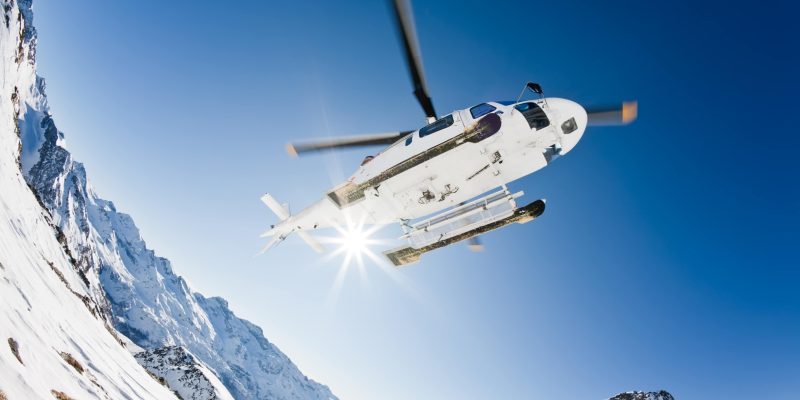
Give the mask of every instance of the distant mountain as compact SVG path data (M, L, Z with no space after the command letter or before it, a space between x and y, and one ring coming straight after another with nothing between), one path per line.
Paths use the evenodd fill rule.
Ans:
M675 400L673 396L666 391L662 390L657 392L646 392L636 391L620 393L613 397L608 400Z
M235 316L224 299L197 294L182 278L174 273L169 261L147 247L131 217L118 211L112 202L100 198L89 183L84 166L73 160L49 111L43 78L36 75L36 34L30 0L0 0L3 10L0 44L3 58L2 117L0 151L3 179L20 182L28 186L4 182L2 187L3 223L10 226L2 235L3 244L0 262L11 262L14 251L5 244L20 240L13 248L32 248L23 265L9 265L21 271L43 258L37 252L49 251L48 260L61 258L63 262L53 261L53 268L63 275L71 297L75 292L101 328L100 336L120 333L134 343L127 348L142 352L134 359L185 399L237 398L243 399L336 399L328 388L304 376L288 357L266 339L261 328ZM45 224L52 237L44 239L50 248L34 238L32 229L45 229L35 224ZM24 320L29 311L4 304L3 310ZM13 221L29 217L39 221L23 226ZM29 297L27 308L43 307ZM86 359L84 363L102 366L97 361ZM21 379L1 380L0 389L7 383ZM151 379L140 367L137 373ZM130 363L134 358L130 353L124 363ZM48 264L43 273L53 274ZM57 310L60 302L52 305Z

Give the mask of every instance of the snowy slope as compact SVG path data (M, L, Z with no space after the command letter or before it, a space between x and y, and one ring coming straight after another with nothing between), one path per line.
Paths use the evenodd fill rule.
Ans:
M37 86L32 51L33 31L13 0L0 0L3 15L0 19L0 56L2 60L2 82L0 86L0 299L0 393L10 399L52 399L55 391L77 399L114 399L129 398L162 399L175 398L172 393L151 377L119 342L102 318L96 318L98 307L87 296L89 292L82 278L76 272L58 240L48 214L39 204L23 178L19 164L20 141L16 124L21 101L30 101L42 106L45 100L32 95L31 89ZM21 1L19 6L26 10L29 2Z
M86 294L98 305L98 313L108 319L118 331L146 350L154 350L169 346L180 346L195 357L197 368L213 371L226 388L215 388L218 393L228 392L236 399L335 399L328 388L304 376L291 360L265 338L260 328L235 316L223 299L205 297L193 291L185 280L175 274L168 260L158 256L147 247L131 217L118 211L112 202L100 198L89 184L84 166L74 161L63 145L63 138L49 114L43 79L36 77L31 59L31 72L20 79L19 126L22 139L21 165L25 178L64 235L64 241L77 266L78 279L85 287ZM35 32L31 32L28 41L32 50L36 39ZM29 11L29 1L22 8Z

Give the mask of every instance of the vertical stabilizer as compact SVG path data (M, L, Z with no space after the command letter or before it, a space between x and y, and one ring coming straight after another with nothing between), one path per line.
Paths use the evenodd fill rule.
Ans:
M265 193L261 198L262 202L275 213L278 218L282 221L289 218L290 214L288 208L282 205L268 193Z
M262 253L274 246L293 232L297 232L298 236L316 252L319 253L325 252L323 246L307 232L292 228L288 228L284 233L278 233L279 229L274 228L261 236L274 235L274 238L266 245L262 251ZM282 205L273 197L268 192L261 197L262 202L269 208L270 208L282 223L291 217L288 205Z

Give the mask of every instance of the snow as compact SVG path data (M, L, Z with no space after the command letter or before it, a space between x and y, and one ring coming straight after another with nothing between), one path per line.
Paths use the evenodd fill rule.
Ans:
M38 365L58 371L62 379L46 381L62 386L51 388L38 380L51 375L49 369L17 373L25 368L8 352L1 352L4 368L0 388L12 398L49 397L52 388L78 398L101 397L82 395L97 388L90 380L95 379L113 397L168 398L172 395L137 364L137 360L183 398L292 399L336 399L327 387L304 376L290 359L264 337L262 329L236 316L223 298L208 298L194 291L184 279L174 273L170 262L149 249L130 215L119 212L111 201L100 198L91 186L84 166L73 160L49 111L43 79L35 75L35 37L29 0L16 2L22 12L21 23L2 28L3 80L0 122L0 151L2 158L2 222L0 255L3 277L3 318L0 333L17 337L24 360L28 357ZM62 351L70 354L88 370L82 377L58 355ZM120 341L136 344L124 349L110 332L114 329L126 337ZM66 285L50 268L48 260L62 273ZM17 396L29 382L35 382L26 396ZM23 57L17 57L17 43L23 38ZM20 10L12 6L12 21L16 21ZM48 332L35 342L36 332ZM6 381L20 384L6 389ZM20 130L16 135L14 120ZM139 353L135 360L130 352ZM5 5L13 0L0 0Z
M16 64L19 32L25 32L17 7L10 7L5 10L9 23L0 25L0 56L2 60L2 84L0 90L0 219L0 304L0 389L9 399L52 399L51 390L63 392L74 398L120 399L125 398L160 399L174 398L172 393L152 378L106 328L103 320L95 317L80 296L87 294L87 288L72 266L56 236L48 215L39 205L24 179L17 160L20 143L14 125L19 108L12 99L15 85L20 88L17 97L22 101L36 101L42 113L47 105L31 95L30 87L36 85L34 66L29 60L27 50L20 64ZM68 354L81 366L83 373L67 363L61 352ZM19 362L7 344L9 337L18 343ZM13 4L8 0L3 0L3 6Z

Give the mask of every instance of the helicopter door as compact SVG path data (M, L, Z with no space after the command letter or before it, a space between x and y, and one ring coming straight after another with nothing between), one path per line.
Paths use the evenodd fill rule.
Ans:
M451 138L463 132L465 128L463 121L461 117L460 112L456 112L452 113L453 117L454 117L454 121L453 125L446 129L443 133L443 140L445 140L444 137L447 139Z

